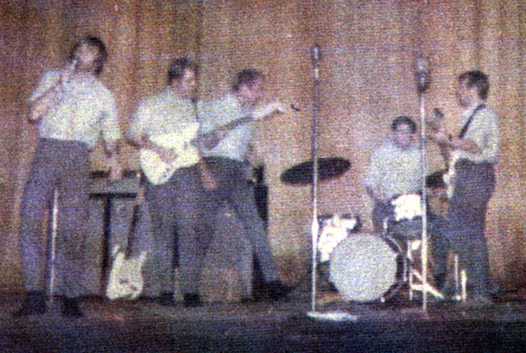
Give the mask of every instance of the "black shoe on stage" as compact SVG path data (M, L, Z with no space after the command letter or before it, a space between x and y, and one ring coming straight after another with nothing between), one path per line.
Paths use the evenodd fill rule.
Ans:
M199 295L197 294L184 294L184 306L187 307L197 307L202 306L202 303Z
M20 309L16 311L13 315L15 317L22 317L32 315L40 315L46 313L47 309L44 292L40 291L33 291L28 293Z
M277 301L284 298L289 294L292 289L292 287L285 286L282 282L278 281L273 281L266 284L266 292L268 299L272 300L273 301Z
M63 316L71 318L80 318L84 316L80 308L79 302L78 298L72 298L64 297L63 302L62 312Z
M176 304L174 300L174 294L170 292L163 292L158 299L158 303L161 305L166 306L175 306Z
M248 297L242 297L240 301L241 304L251 304L256 302L256 300L252 297L246 296Z

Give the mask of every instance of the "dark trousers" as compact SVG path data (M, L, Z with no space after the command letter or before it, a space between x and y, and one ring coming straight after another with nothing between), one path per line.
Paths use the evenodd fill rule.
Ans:
M80 142L49 139L40 139L32 164L30 175L24 190L21 207L21 247L25 285L27 291L44 291L46 287L47 253L47 243L42 235L43 222L52 204L55 188L59 192L58 207L58 217L56 259L55 273L63 278L63 287L61 291L66 297L76 297L83 294L82 285L82 273L84 246L88 218L89 184L89 151L86 145Z
M468 278L468 288L473 295L488 295L490 288L489 257L485 235L485 222L488 203L495 189L496 180L494 166L488 163L476 164L466 160L460 160L456 165L456 177L454 193L450 201L448 213L449 228L447 233L450 249L458 253L460 265L466 269Z
M264 224L258 213L253 188L246 178L246 165L242 162L226 158L214 157L207 157L206 162L218 185L217 190L208 193L212 201L209 203L213 206L207 209L209 219L215 219L217 213L223 201L227 201L232 207L243 227L253 250L255 256L258 261L265 282L270 282L279 280L279 275L275 264L272 255Z
M206 210L209 206L206 202L198 168L194 167L178 169L166 183L159 185L147 184L146 195L153 227L153 261L154 277L159 281L161 292L174 292L174 273L175 255L178 255L178 259L181 278L181 293L186 294L197 294L205 255L212 238L211 219L206 217ZM179 249L178 254L174 253L175 248Z

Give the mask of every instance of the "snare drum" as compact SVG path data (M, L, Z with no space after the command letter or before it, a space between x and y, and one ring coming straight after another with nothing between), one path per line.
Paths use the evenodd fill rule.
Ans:
M422 212L421 195L417 194L405 194L397 197L391 201L394 209L392 218L388 225L387 233L396 239L405 240L412 240L421 238L422 228Z
M394 207L394 218L397 222L405 220L412 220L418 217L422 217L422 213L421 196L418 194L404 194L397 197L390 202Z
M369 302L390 297L400 288L402 280L404 261L400 247L394 239L373 234L357 233L341 241L331 254L330 265L330 280L345 299L350 301Z

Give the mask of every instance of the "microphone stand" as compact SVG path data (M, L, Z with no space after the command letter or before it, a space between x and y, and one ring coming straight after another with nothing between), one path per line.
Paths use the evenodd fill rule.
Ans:
M427 170L427 150L425 108L425 92L429 85L429 74L427 66L427 60L421 56L416 59L416 75L420 115L420 120L421 134L420 138L421 144L420 150L421 154L421 184L422 194L421 199L422 221L422 236L421 255L422 277L422 310L427 314L427 301L428 283L427 279L428 257L428 237L427 226L428 222L427 209L427 186L426 182Z
M48 282L48 299L50 303L54 302L55 291L56 271L56 257L57 247L56 242L58 226L58 189L54 188L52 204L50 215L48 222L49 236L51 237L50 242L50 253L48 256L49 265Z
M319 234L318 207L318 199L319 165L318 156L319 152L318 147L318 119L320 108L320 80L319 69L321 56L320 53L320 47L316 44L312 49L313 78L314 82L313 97L313 109L311 133L311 156L313 163L313 176L311 192L312 204L312 221L311 225L312 245L312 255L311 294L311 311L316 312L317 271L317 242Z

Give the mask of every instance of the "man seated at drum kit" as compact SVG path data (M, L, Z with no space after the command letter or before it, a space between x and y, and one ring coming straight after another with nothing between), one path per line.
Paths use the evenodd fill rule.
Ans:
M421 156L419 145L415 140L416 124L409 116L399 116L393 120L391 126L392 134L384 143L384 144L373 152L365 182L367 193L374 201L372 217L374 232L378 234L390 235L398 240L408 240L420 238L422 229L421 210L419 211L420 197L422 181ZM438 258L444 258L438 254L446 249L445 243L446 239L443 235L448 223L445 219L430 212L428 207L428 232L430 236L433 254ZM433 270L435 276L437 287L443 286L446 263L434 263ZM417 209L409 206L416 200ZM400 208L405 208L404 212L400 212Z

